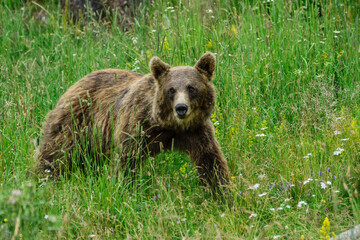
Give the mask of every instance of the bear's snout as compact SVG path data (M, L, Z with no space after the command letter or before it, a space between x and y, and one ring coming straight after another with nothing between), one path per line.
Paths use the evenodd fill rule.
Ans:
M188 106L185 104L177 104L175 108L176 111L179 117L180 118L184 118L186 115L187 110L188 112Z

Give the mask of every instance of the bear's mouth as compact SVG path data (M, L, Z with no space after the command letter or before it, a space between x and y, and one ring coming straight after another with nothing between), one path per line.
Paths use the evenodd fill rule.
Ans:
M186 119L189 115L188 111L187 113L185 113L181 112L180 114L177 112L175 112L174 115L177 119L182 120Z
M179 115L179 113L177 117L180 119L185 119L186 117L185 113L184 115Z

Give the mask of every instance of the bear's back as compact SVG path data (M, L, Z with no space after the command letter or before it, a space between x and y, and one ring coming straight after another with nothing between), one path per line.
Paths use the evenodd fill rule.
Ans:
M103 102L110 102L114 101L115 97L122 92L122 90L128 88L141 78L144 76L142 74L136 73L130 71L114 69L106 69L93 72L87 75L74 84L63 94L59 100L58 105L61 105L70 101L76 102L80 99L90 99L94 102L100 100Z

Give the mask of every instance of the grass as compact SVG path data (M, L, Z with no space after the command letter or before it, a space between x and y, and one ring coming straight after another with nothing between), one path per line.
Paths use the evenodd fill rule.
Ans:
M69 23L67 14L62 14L60 6L47 1L40 3L4 0L0 4L0 236L5 239L52 239L56 238L141 239L223 238L228 239L314 239L340 233L360 223L360 200L359 195L360 151L360 4L354 1L277 1L266 3L254 1L158 1L142 10L132 29L125 33L115 25L116 20L103 23L88 20L86 25ZM172 65L192 65L206 50L216 53L218 63L214 82L218 93L217 108L211 117L216 127L216 134L231 169L234 204L231 208L212 198L207 190L200 186L193 166L186 156L178 152L160 154L157 158L147 159L131 181L114 174L107 165L87 174L76 172L66 179L44 182L33 176L33 156L41 134L41 125L46 115L69 86L91 71L106 68L117 68L149 73L148 64L151 57L156 55ZM322 225L331 229L320 232ZM322 16L318 16L320 4Z

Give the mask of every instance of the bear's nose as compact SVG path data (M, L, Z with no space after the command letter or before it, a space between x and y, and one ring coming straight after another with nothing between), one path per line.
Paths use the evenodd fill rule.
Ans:
M188 106L185 104L177 104L175 107L175 109L180 118L186 117L185 116L185 115L188 109Z

